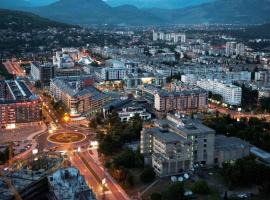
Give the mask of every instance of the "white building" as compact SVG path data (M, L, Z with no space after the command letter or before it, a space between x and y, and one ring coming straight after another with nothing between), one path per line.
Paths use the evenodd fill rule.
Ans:
M236 46L236 50L235 51L236 55L238 55L243 56L245 53L245 45L242 43L238 43Z
M142 118L140 119L146 120L150 120L151 118L151 114L147 112L145 108L141 107L130 107L122 109L122 111L118 111L119 118L120 118L123 123L123 121L126 122L130 120L130 118L131 118L135 116L137 114Z
M53 64L57 66L59 68L70 68L75 66L75 61L78 61L79 59L79 50L72 48L62 48L62 50L60 51L55 52L55 56L53 56Z
M237 43L233 41L229 42L227 42L226 45L226 56L238 55L243 56L245 53L245 45L242 43Z
M103 68L102 67L100 74L97 75L104 81L123 80L127 74L133 74L137 73L137 68L138 70L137 63L124 63L120 61L116 60L108 60L106 64L108 66Z
M153 41L162 40L169 41L167 42L179 43L177 42L185 43L186 41L186 34L184 33L171 33L157 32L153 31Z
M222 96L223 98L224 103L226 103L230 105L240 105L241 103L242 95L242 91L241 87L240 87L230 84L223 83L216 80L199 80L201 81L197 81L197 86L198 86L215 94L218 94Z

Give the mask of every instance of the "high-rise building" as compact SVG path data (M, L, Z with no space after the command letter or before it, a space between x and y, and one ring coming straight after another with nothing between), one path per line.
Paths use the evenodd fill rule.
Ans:
M227 42L226 45L226 55L229 56L234 55L235 54L236 44L238 43L234 42Z
M245 53L245 45L242 43L238 43L236 46L236 50L235 51L236 55L238 55L243 56Z
M226 45L226 56L238 55L243 56L245 53L245 45L243 43L239 43L232 41L231 42L227 42Z

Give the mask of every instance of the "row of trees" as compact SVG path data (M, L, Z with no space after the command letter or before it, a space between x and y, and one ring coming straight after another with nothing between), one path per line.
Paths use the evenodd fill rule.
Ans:
M256 146L267 151L270 151L270 124L264 120L262 120L255 118L251 118L248 120L244 118L243 118L239 121L232 119L229 115L225 116L221 116L217 115L213 118L206 118L204 121L205 124L210 127L216 130L217 134L229 135L230 136L235 136L247 141Z
M256 161L253 157L246 157L248 158L244 158L237 161L233 164L224 164L221 173L224 179L229 185L231 187L247 186L258 185L260 186L260 191L264 193L270 194L270 168L264 165L257 162Z
M134 169L138 170L140 174L139 181L145 183L152 182L155 178L155 174L154 170L150 167L144 167L144 159L142 154L140 154L139 149L135 151L129 148L124 147L126 143L139 140L140 136L140 133L142 129L143 121L139 115L136 115L127 122L121 122L120 118L116 112L112 112L106 120L102 119L100 115L96 115L95 119L92 120L90 124L91 127L97 129L98 126L106 130L106 133L102 132L98 132L97 136L99 143L99 152L106 156L106 160L105 166L116 180L128 186L133 186L137 182L136 178L133 173Z
M184 195L185 190L185 186L183 183L177 182L179 183L172 183L165 187L163 191L154 193L151 194L151 200L180 200L187 199ZM207 195L211 192L209 187L206 181L202 180L198 180L193 184L191 186L191 190L194 194L201 195Z
M99 141L99 152L105 155L112 155L117 152L120 151L125 143L134 141L139 140L143 122L139 115L136 115L133 117L127 122L121 122L120 118L116 112L113 112L113 113L109 115L108 119L106 119L102 125L107 131L106 133L99 132L97 136L97 137Z
M0 151L0 164L5 163L9 158L9 148L7 147L2 151Z

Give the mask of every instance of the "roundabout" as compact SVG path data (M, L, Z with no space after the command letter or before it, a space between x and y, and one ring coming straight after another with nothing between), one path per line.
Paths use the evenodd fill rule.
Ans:
M73 144L77 143L82 142L86 139L86 135L82 133L76 132L63 132L61 133L56 133L49 136L47 138L48 141L57 144Z

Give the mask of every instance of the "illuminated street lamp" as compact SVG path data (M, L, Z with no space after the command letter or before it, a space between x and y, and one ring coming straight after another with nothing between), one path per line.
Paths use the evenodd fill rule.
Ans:
M64 116L64 118L63 118L66 123L70 120L70 117L68 113L65 113Z

